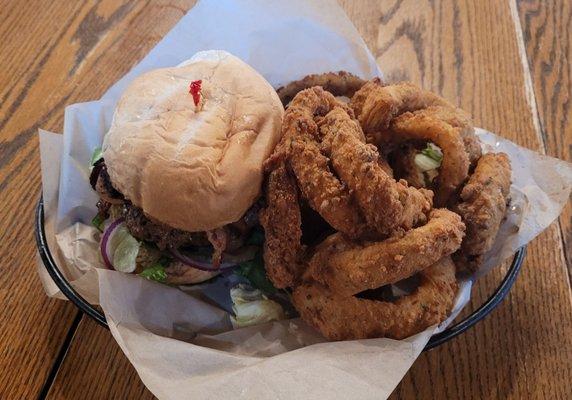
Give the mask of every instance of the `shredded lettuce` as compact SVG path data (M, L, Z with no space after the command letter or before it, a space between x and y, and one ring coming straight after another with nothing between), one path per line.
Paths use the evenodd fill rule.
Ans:
M96 162L100 159L102 158L102 148L100 147L96 147L98 148L95 148L92 154L90 161L90 167L93 167Z
M167 274L165 270L165 265L159 262L147 268L140 273L139 274L140 276L150 280L153 280L162 283L166 282Z
M93 219L92 218L91 224L97 229L101 232L103 232L103 225L105 220L98 212L98 215L97 213Z
M443 156L441 149L437 146L432 143L428 143L426 148L419 153L415 155L414 161L417 167L423 172L425 172L438 169L441 165L442 160Z
M260 250L254 259L252 260L241 263L239 265L235 270L236 273L248 279L252 286L261 290L266 293L271 294L275 293L277 290L267 278L262 257Z
M422 153L420 153L415 155L414 161L416 166L423 172L424 172L436 169L440 167L440 162L437 161L432 158L429 157Z
M165 283L167 279L166 269L172 261L172 259L168 257L164 256L160 256L160 258L152 263L139 274L139 276L162 283ZM143 245L141 249L147 248L150 246Z
M422 154L432 159L440 164L441 163L443 158L443 154L440 148L434 144L430 142L428 142L426 148L421 151L421 155Z
M239 284L230 290L230 294L233 306L232 308L235 315L230 317L233 327L237 328L260 324L272 321L284 319L285 315L281 305L274 301L269 299L259 290L244 284Z
M141 244L138 240L131 235L126 227L122 223L117 229L110 238L111 243L109 245L112 253L111 256L111 263L117 271L128 273L135 271L136 267L136 260Z

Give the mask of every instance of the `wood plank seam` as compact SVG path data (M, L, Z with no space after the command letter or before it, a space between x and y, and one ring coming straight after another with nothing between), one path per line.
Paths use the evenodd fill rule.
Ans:
M532 76L529 62L528 61L522 27L517 7L516 0L509 0L510 12L514 25L518 51L523 70L525 97L527 103L530 109L532 116L534 129L537 136L538 140L541 145L542 154L546 154L546 143L540 123L540 118L538 110L536 97L532 80Z
M83 317L83 313L79 310L77 310L77 313L69 329L65 339L60 348L52 366L40 391L38 396L38 400L42 400L46 398L53 383L56 377L60 367L64 360L74 338L78 327L80 322Z
M364 37L373 50L378 28L375 23L385 19L393 24L386 30L395 31L394 23L403 20L420 29L424 42L424 75L419 77L421 82L435 83L432 89L458 99L460 104L472 106L474 115L483 119L484 126L497 127L513 136L517 133L529 147L535 148L538 132L543 136L544 152L552 155L562 142L552 142L559 126L551 127L552 119L564 124L566 120L553 111L547 114L544 104L556 96L550 85L544 86L543 75L546 64L562 54L551 55L550 61L538 55L546 52L541 41L532 48L527 37L527 23L524 17L519 19L527 53L528 67L532 82L534 103L539 114L530 113L530 117L539 118L540 131L532 131L534 122L528 119L529 108L518 69L522 54L514 41L513 16L506 2L491 1L473 2L448 0L426 1L368 0L361 2L343 0ZM565 398L570 391L570 346L566 347L572 327L568 318L540 328L526 321L540 317L543 322L560 319L559 310L570 310L565 278L551 266L562 261L556 248L558 237L554 226L532 244L528 271L524 271L506 304L498 309L472 331L436 351L423 355L409 373L396 393L396 398L530 398L535 396ZM107 330L97 328L92 320L88 318L80 321L61 364L57 370L46 398L140 398L142 391L149 398L139 379ZM71 92L83 98L85 92L103 89L95 83L83 84L92 74L108 63L113 64L112 73L130 70L125 58L113 56L124 53L130 63L134 54L144 55L145 49L162 36L165 30L147 30L139 35L143 24L136 18L128 23L122 22L119 28L109 27L116 32L100 37L107 43L88 53L89 63L83 64L79 71L83 79L70 86ZM55 345L46 344L50 358L39 369L13 373L18 366L12 361L5 364L8 391L4 397L0 382L0 398L36 398L45 383L78 311L74 308L67 308L69 317L51 337L59 337ZM27 202L31 187L39 186L38 176L28 181L32 165L39 172L38 163L28 157L39 148L29 137L36 139L35 128L24 129L31 119L9 120L15 131L23 131L28 134L22 139L23 147L15 156L10 167L21 170L28 165L24 173L12 174L5 186L9 194L6 198L7 212L20 202L23 193ZM136 12L143 13L143 22L153 21L162 5L153 4L140 10L136 7L129 11L123 22ZM530 295L539 293L532 285L539 285L545 290L557 284L561 289L558 302L548 295L546 299L532 299ZM180 17L172 4L192 4L189 0L166 1L172 11L156 21L158 26ZM491 63L479 68L480 57L492 55L514 60L498 67ZM555 24L552 17L547 20L541 19L541 27L534 26L535 39ZM104 0L98 13L105 18L116 9L113 0ZM476 290L479 299L486 296L496 270ZM36 333L27 345L17 348L24 351L39 351L32 345L41 336ZM492 20L487 26L498 30L490 37L477 26ZM568 18L552 35L563 35L570 26ZM35 383L26 396L17 396L14 391ZM42 77L36 83L40 92L50 88L53 97L55 85L42 86ZM561 237L566 240L567 221L560 218ZM20 236L11 237L4 235L9 248L19 241ZM19 208L22 215L32 215L31 203ZM515 0L521 13L521 3L535 5L537 0ZM70 7L62 16L63 25L76 8ZM19 249L8 254L8 264L17 259ZM53 114L48 120L55 127L62 119ZM23 103L33 105L38 96L27 96ZM408 52L410 44L401 38L401 50ZM564 257L572 256L572 249L564 243ZM67 67L68 63L53 62L51 68ZM425 4L430 8L427 13L417 11ZM482 96L491 92L492 105ZM557 15L560 0L551 5ZM51 57L66 56L69 48ZM399 52L393 49L389 57L399 56ZM13 217L9 217L5 226L11 227ZM416 80L417 76L413 74L402 78ZM19 179L24 179L25 185L16 187ZM570 104L554 103L565 109ZM561 278L556 282L551 282L552 276ZM128 39L134 30L135 41ZM510 106L502 107L501 102L508 102ZM555 82L563 78L553 75ZM82 9L91 9L90 2ZM59 89L64 95L67 87ZM511 107L511 100L519 107ZM507 79L512 73L516 79ZM14 390L14 381L20 388ZM20 115L26 113L18 107ZM421 20L427 25L419 26ZM565 94L558 99L567 99ZM456 26L450 30L448 24ZM26 355L20 359L28 361Z
M532 114L534 129L541 146L540 152L546 156L547 151L546 134L540 123L540 115L538 110L536 97L532 77L530 65L527 54L524 40L524 36L517 5L517 0L509 0L509 5L511 17L513 21L516 35L517 46L523 70L524 85L525 91L525 98ZM564 240L564 230L559 217L556 222L558 227L558 239L561 243L560 250L560 257L562 261L561 267L566 271L567 281L571 304L572 302L572 277L567 267L570 256L568 255Z

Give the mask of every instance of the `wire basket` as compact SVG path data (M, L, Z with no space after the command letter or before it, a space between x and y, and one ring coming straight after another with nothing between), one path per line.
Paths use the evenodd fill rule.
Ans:
M487 316L496 307L503 301L512 287L520 271L526 252L526 245L518 249L504 278L493 294L477 309L462 320L448 327L443 331L432 336L423 351L432 349L450 340L464 332ZM83 312L92 318L101 325L108 328L105 316L102 312L85 300L71 285L66 279L55 262L48 246L45 234L43 201L41 197L36 208L35 223L35 236L39 254L49 274L63 294Z

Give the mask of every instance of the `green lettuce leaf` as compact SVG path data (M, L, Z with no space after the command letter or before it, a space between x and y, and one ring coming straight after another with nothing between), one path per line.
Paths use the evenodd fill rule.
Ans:
M90 161L90 167L93 167L96 162L100 159L102 158L102 148L100 147L96 147L98 148L95 148L92 154Z
M440 162L437 161L432 158L425 155L426 154L418 153L420 154L416 154L414 158L414 162L417 168L423 172L429 171L431 170L438 169L440 166Z
M443 154L440 148L434 144L432 143L427 143L427 144L426 148L421 151L421 155L422 154L432 159L440 164L441 163L443 158Z
M254 259L252 260L241 263L239 265L235 270L236 273L246 278L251 284L254 287L261 290L266 293L271 294L275 293L277 290L267 278L262 257L260 250Z
M110 238L110 248L112 249L111 262L115 269L120 272L129 273L134 272L136 268L136 260L141 244L138 240L131 235L126 227L122 223L117 229Z
M442 160L443 156L441 149L437 146L432 143L428 143L426 148L419 153L415 155L414 160L416 166L423 172L434 170L438 169L441 165Z
M91 224L101 232L103 232L103 225L105 220L98 212L98 215L97 213L93 219L92 218Z
M167 274L165 270L171 260L165 258L161 258L161 259L151 266L143 270L139 275L140 276L150 280L153 280L161 283L165 283L167 278Z

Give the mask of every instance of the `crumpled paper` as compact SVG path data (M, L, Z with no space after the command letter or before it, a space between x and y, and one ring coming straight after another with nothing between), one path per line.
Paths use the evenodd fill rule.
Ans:
M208 284L184 291L102 268L98 247L99 234L89 223L96 211L97 196L89 187L89 161L93 149L99 145L110 124L115 102L132 79L143 72L156 68L177 65L200 50L217 49L229 51L254 67L275 87L312 73L345 70L366 78L381 76L375 61L354 27L334 0L303 1L223 0L203 0L198 3L148 55L98 101L71 105L65 109L64 136L40 130L40 144L46 231L49 246L58 265L76 289L90 302L100 304L105 313L111 332L147 387L160 399L200 398L217 399L252 399L261 398L298 399L379 399L388 397L418 356L433 333L446 327L469 300L472 276L462 282L453 315L439 327L433 327L405 340L375 339L329 343L299 319L292 319L232 331L228 313L204 297L203 290L210 294L226 288ZM486 151L504 151L509 154L513 168L512 203L496 244L487 257L482 273L497 265L537 235L556 219L569 198L572 182L572 164L527 150L484 130L477 129ZM47 295L64 298L39 261L38 270Z

